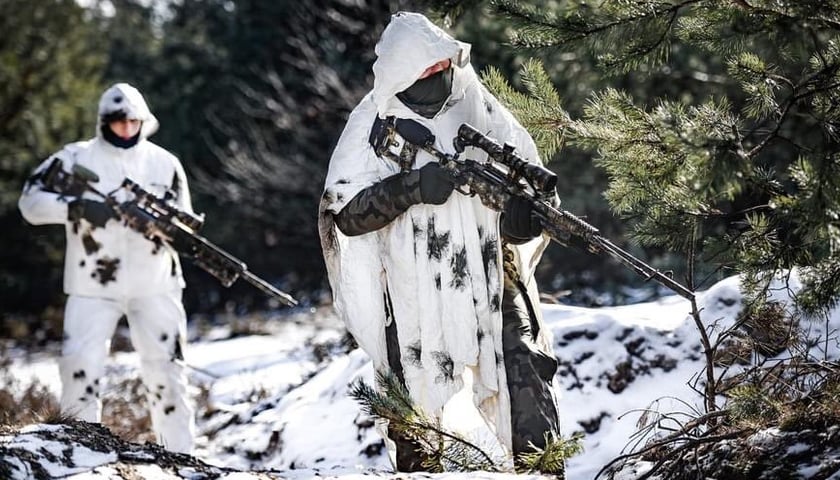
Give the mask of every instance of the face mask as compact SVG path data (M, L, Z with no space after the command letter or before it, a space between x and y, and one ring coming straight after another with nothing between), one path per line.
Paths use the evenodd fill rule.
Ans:
M101 127L101 131L105 140L109 143L119 148L126 149L131 148L138 143L140 136L140 131L132 137L127 139L124 139L115 134L107 124L103 124Z
M449 68L422 79L418 80L408 88L396 95L399 100L414 112L427 118L431 118L438 113L445 103L451 93L453 74L453 68Z

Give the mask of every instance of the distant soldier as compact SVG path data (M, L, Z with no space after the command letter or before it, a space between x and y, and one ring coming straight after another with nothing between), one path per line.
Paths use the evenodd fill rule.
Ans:
M59 365L62 384L61 412L89 422L100 422L102 381L111 339L120 318L126 315L133 344L139 354L152 421L159 443L172 451L191 452L194 439L194 411L188 399L186 378L183 368L183 350L186 340L186 316L181 300L184 283L177 253L163 243L156 244L119 222L113 210L103 202L80 192L76 196L50 191L41 178L54 159L59 158L67 172L77 163L100 176L96 187L107 192L116 190L127 176L160 198L168 194L181 210L192 212L190 195L184 170L179 160L169 152L146 139L158 129L158 124L138 89L121 82L104 91L99 103L96 138L67 145L40 165L26 183L18 205L24 218L32 224L64 224L66 228L64 291L68 294L63 325L64 337ZM129 200L118 196L117 201Z
M463 387L465 370L472 370L474 402L501 441L515 456L545 445L544 435L559 432L557 409L551 383L557 367L549 332L543 327L533 273L547 241L529 203L513 196L502 215L484 206L478 198L453 193L456 181L431 155L421 149L405 168L388 158L378 157L369 140L375 124L391 117L418 122L435 134L435 149L454 154L452 140L462 122L516 145L518 153L535 164L540 162L533 140L511 114L483 87L469 62L470 46L454 39L418 13L395 14L377 44L373 89L353 111L332 156L320 210L320 234L336 308L360 346L368 353L378 371L393 371L406 386L414 402L436 416L451 397ZM389 431L396 444L396 467L401 471L422 470L422 457L411 442ZM484 154L472 149L469 157L480 161Z

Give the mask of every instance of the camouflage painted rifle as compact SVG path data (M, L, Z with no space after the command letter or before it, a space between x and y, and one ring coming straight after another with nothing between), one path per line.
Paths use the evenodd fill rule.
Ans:
M239 277L289 307L298 303L291 295L276 288L266 281L249 271L245 263L212 243L196 232L203 226L204 217L177 209L168 199L162 199L145 190L129 178L124 179L119 189L125 189L133 194L133 200L119 203L112 195L116 192L102 193L90 184L98 182L98 174L76 163L70 172L64 171L61 159L56 158L39 177L47 190L67 196L78 197L88 191L102 199L128 227L140 233L146 238L156 244L166 243L179 253L188 257L199 267L219 280L223 286L230 287Z
M596 254L605 253L611 256L647 280L654 280L689 300L694 298L693 292L667 275L622 249L600 234L598 229L571 213L557 207L556 194L557 175L545 168L529 162L517 155L512 145L499 143L468 124L462 124L453 142L456 154L446 154L434 147L435 138L427 128L415 121L390 117L375 122L369 139L377 154L398 162L403 170L410 169L416 150L421 149L436 157L441 164L452 172L461 185L467 185L469 189L458 188L459 192L466 195L478 195L484 206L502 212L507 201L513 195L528 199L544 230L552 240L565 245L570 237L574 236L584 241L589 251ZM487 153L487 161L481 162L460 157L467 147L476 147ZM401 143L397 134L405 141Z

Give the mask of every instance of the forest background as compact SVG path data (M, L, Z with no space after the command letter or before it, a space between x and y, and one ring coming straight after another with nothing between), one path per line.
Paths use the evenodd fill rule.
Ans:
M246 262L253 271L308 303L322 303L327 286L316 226L317 207L330 155L350 111L372 85L374 45L392 13L401 10L426 11L429 2L347 1L302 2L265 0L150 2L146 0L113 0L83 7L73 0L1 0L0 15L4 37L0 45L0 228L3 232L0 253L0 311L8 323L13 315L60 316L62 303L61 282L64 238L62 226L28 226L15 206L24 182L34 167L65 144L94 136L97 99L106 86L123 80L140 88L162 126L151 140L175 153L183 161L193 188L195 209L207 215L202 235ZM503 23L475 4L458 22L452 33L473 44L473 58L478 71L492 64L513 78L522 59L505 41ZM565 203L618 235L601 196L603 179L586 157L578 156L551 163L565 181L560 182ZM262 293L239 281L230 291L187 261L185 302L189 313L266 307ZM620 271L573 279L571 272L597 272L600 262L594 257L564 269L557 266L577 257L558 252L544 265L542 277L555 290L582 283L622 282ZM584 98L597 77L568 73L559 76Z
M47 336L57 336L63 298L61 284L64 239L61 226L29 226L15 207L22 185L35 166L66 143L93 137L98 96L111 83L125 80L141 89L162 126L151 140L175 153L184 163L193 190L195 210L207 214L202 235L248 263L253 271L311 306L330 302L316 226L316 212L330 155L350 111L371 87L375 43L392 13L404 9L424 12L472 46L472 64L536 137L549 168L556 172L562 206L601 229L601 233L656 267L673 271L677 280L699 290L727 275L807 265L820 272L817 304L834 303L840 280L836 258L838 183L836 146L838 26L834 2L733 1L605 2L527 1L452 1L100 0L0 0L0 231L0 335L23 336L47 324ZM606 258L555 245L548 250L537 272L545 300L591 306L622 303L650 297L668 293ZM209 275L185 262L188 286L184 297L188 313L241 312L272 307L260 292L241 282L226 290Z

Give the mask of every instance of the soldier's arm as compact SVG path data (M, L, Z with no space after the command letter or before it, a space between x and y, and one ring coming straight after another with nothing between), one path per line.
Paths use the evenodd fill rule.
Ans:
M53 156L41 163L27 180L18 203L21 214L28 222L34 225L53 224L62 224L68 221L68 203L75 199L45 190L41 177L56 157Z
M362 190L334 216L336 225L342 233L348 236L356 236L375 231L387 225L413 205L421 202L420 185L420 175L418 170L414 170L406 174L400 173L387 178Z

